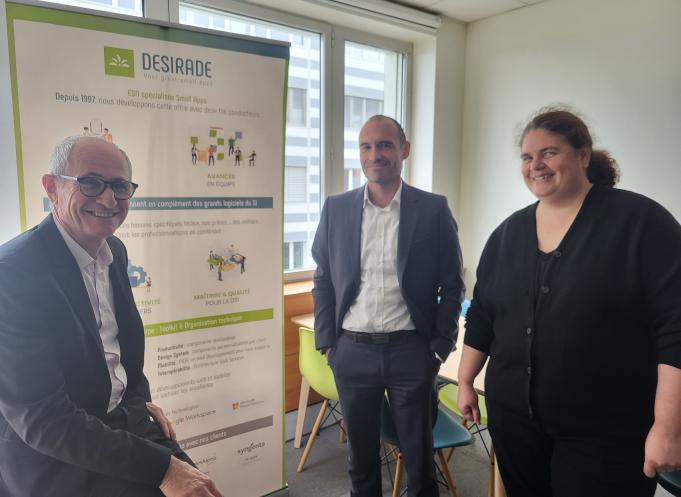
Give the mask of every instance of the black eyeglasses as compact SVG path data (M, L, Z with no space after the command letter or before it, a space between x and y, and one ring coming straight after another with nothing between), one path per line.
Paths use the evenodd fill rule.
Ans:
M119 180L107 181L95 176L88 176L76 177L59 174L58 177L67 180L77 182L81 193L88 197L97 197L103 193L108 185L113 192L116 200L126 200L131 198L137 189L138 184L125 180Z

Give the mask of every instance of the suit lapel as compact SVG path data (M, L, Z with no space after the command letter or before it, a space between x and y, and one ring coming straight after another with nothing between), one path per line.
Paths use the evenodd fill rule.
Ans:
M129 310L134 306L125 290L130 284L126 274L121 268L125 267L125 262L116 249L110 245L114 258L109 270L109 278L113 289L114 299L114 304L116 320L119 331L119 341L125 341L127 338L127 332L130 327L129 324L131 320Z
M48 258L51 263L56 282L61 288L74 313L74 318L78 320L91 338L98 351L104 356L103 348L97 324L82 276L80 269L58 230L51 214L40 224L39 228Z
M400 204L400 215L398 239L397 260L397 266L398 280L401 288L408 257L418 219L418 196L413 188L403 182L402 187L402 194Z

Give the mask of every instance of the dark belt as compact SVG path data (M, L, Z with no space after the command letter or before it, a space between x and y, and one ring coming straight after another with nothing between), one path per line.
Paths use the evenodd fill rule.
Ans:
M407 340L410 337L416 335L416 330L400 330L392 332L357 332L343 329L343 335L358 343L375 344L395 343Z

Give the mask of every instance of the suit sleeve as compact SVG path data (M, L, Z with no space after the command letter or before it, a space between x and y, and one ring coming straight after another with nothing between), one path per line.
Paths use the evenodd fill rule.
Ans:
M456 223L447 204L446 199L442 196L439 211L439 301L437 308L434 332L431 339L431 350L437 354L444 361L455 346L458 330L458 320L464 295L463 267L462 258Z
M0 262L0 365L0 412L11 428L23 442L35 451L74 466L105 475L158 486L164 476L170 461L170 450L121 430L112 430L96 417L75 405L68 396L62 369L48 334L54 331L58 324L50 321L50 317L36 310L42 299L50 298L50 293L36 286L37 273L29 275L4 262Z
M312 255L317 265L313 279L314 286L312 291L314 304L316 349L323 349L335 346L336 337L336 295L331 275L328 232L329 228L329 200L327 200L323 207L320 220L312 247Z

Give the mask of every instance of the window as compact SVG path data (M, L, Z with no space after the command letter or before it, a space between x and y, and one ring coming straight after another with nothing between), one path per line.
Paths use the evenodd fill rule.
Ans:
M375 99L356 97L345 95L345 108L344 117L346 129L359 132L364 122L370 117L374 115L383 113L383 101Z
M287 94L287 124L297 126L305 126L307 119L307 93L305 89L295 88L289 88Z
M358 134L364 122L373 115L385 114L403 123L404 112L405 58L403 53L374 47L369 45L346 41L345 49L344 98L344 157L345 181L344 188L347 190L359 187L365 183L359 161Z
M45 0L45 1L78 7L86 8L114 13L130 15L139 17L143 16L143 0Z

